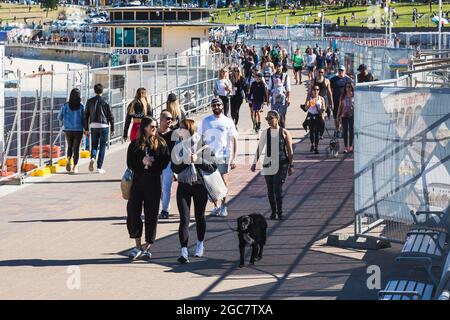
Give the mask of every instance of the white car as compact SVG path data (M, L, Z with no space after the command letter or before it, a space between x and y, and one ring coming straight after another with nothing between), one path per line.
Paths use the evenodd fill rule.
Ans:
M132 1L128 3L128 5L133 6L141 6L141 2L137 0L136 1Z

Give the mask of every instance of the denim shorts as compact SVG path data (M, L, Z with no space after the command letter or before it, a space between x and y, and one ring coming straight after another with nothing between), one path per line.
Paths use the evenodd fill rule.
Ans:
M230 171L230 159L228 158L224 158L220 161L218 162L217 167L220 174L228 174Z

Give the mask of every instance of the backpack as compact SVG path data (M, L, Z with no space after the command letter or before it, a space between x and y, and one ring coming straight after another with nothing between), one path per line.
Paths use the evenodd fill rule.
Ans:
M287 79L288 75L286 73L282 73L282 85L284 89L287 81ZM275 74L274 74L270 77L271 81L271 86L270 90L273 90L274 88L274 78Z
M275 95L273 97L273 101L276 106L280 106L285 105L286 99L286 91L284 87L283 86L279 88L282 89Z

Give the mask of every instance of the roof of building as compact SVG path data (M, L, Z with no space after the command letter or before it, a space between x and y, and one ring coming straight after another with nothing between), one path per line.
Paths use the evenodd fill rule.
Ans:
M223 26L223 24L215 23L200 21L144 21L117 21L112 22L105 22L101 23L93 24L93 26L103 27L126 26L138 26L136 27L143 26L181 26L188 27L186 26L205 27L214 27Z
M174 10L181 11L179 10L190 11L199 11L208 12L212 10L209 8L204 8L196 7L198 8L190 7L171 7L165 6L167 7L143 6L125 6L123 7L116 7L106 8L106 11L112 11L116 10L123 11L130 11L151 10L170 11Z

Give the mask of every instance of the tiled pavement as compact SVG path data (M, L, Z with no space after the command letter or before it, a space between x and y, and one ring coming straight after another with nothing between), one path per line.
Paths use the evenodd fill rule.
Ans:
M304 141L304 131L298 129L305 116L299 106L304 100L305 90L303 86L294 86L293 103L288 112L287 123L295 139L295 172L284 185L284 208L286 219L282 221L269 221L268 238L264 259L252 267L237 268L238 252L237 236L229 227L235 227L236 218L245 213L260 212L268 216L269 208L263 177L248 170L256 146L256 136L247 130L251 126L247 107L243 105L241 111L239 165L231 174L229 212L227 219L207 217L206 258L192 260L188 265L179 265L176 261L179 251L177 230L176 205L172 198L172 219L160 222L158 228L158 240L152 251L153 257L150 263L142 261L130 264L123 254L134 244L128 237L125 224L126 202L121 199L119 182L125 167L125 145L112 146L106 161L107 175L85 174L71 176L61 173L46 179L27 179L27 185L14 193L1 197L0 234L0 299L200 299L376 299L376 291L366 289L367 266L374 264L382 266L383 281L390 272L394 255L399 250L398 246L380 251L360 251L326 247L323 242L327 235L353 223L353 160L351 156L340 156L336 159L327 159L323 152L319 155L309 154L309 142ZM67 283L71 278L71 266L80 267L81 289L68 289ZM195 244L195 225L191 232L191 245ZM327 143L325 138L319 147L323 151ZM85 164L80 172L88 171Z

